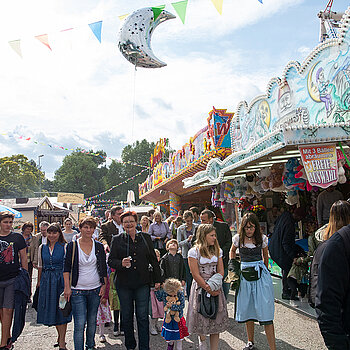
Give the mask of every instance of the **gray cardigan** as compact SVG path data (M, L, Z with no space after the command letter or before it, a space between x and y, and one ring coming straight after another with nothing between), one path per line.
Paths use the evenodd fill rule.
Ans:
M182 224L181 226L177 228L177 239L183 258L186 259L188 258L188 250L192 247L191 242L190 243L187 239L186 230L186 224ZM194 223L192 225L192 231L191 235L195 236L198 225Z

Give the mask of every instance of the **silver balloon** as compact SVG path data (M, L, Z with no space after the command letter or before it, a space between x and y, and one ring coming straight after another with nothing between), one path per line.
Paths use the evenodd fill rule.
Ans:
M125 58L134 65L138 67L151 68L160 68L166 66L166 64L157 58L154 54L151 47L151 37L154 30L159 24L169 19L177 18L174 15L164 10L162 10L160 14L154 22L154 14L152 8L144 8L137 10L126 18L120 30L118 38L118 47Z

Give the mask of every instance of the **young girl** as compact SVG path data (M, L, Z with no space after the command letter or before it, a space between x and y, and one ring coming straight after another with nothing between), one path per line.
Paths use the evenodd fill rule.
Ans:
M182 284L179 280L172 278L167 279L163 285L163 289L155 291L155 293L158 300L163 302L165 311L166 307L170 311L166 311L165 315L161 334L163 338L167 341L168 345L168 350L173 350L176 343L176 350L182 350L182 339L189 335L183 315L183 310L185 305L185 301L184 294L182 290ZM167 316L167 312L169 312L172 311L178 312L178 315L171 316ZM168 301L168 297L172 297L176 299L176 302L172 303Z
M97 314L97 325L99 328L99 339L101 343L105 343L106 339L104 334L105 324L108 323L112 321L112 317L110 308L108 300L109 296L109 290L110 286L108 278L107 277L107 282L106 289L105 293L100 302L100 303Z
M273 322L274 316L274 293L272 279L270 274L267 268L268 264L268 240L266 236L261 234L258 218L254 213L249 212L243 216L240 228L238 234L234 235L230 253L230 259L235 259L236 255L236 250L238 247L241 260L241 276L240 285L237 296L236 319L239 323L246 323L246 328L248 337L248 341L243 350L250 350L255 349L254 344L254 321L259 321L260 325L264 325L267 339L271 350L276 350L274 328Z
M164 315L164 309L163 304L162 302L157 300L155 293L155 288L151 286L150 291L150 317L151 315L150 322L150 334L153 335L158 335L158 330L160 331L158 328L158 318L162 318ZM159 250L155 249L154 251L155 251L157 257L158 263L160 260L160 254Z
M219 342L219 334L227 329L229 320L228 315L226 300L224 296L222 286L217 289L212 289L208 283L215 276L221 275L221 282L224 275L223 256L223 252L220 248L216 236L215 226L209 224L202 224L198 226L197 235L195 246L188 251L188 257L190 270L193 276L188 308L187 319L189 332L199 335L199 350L207 350L206 336L210 335L210 350L217 350ZM198 312L200 306L199 295L203 293L202 290L206 291L212 297L217 297L217 313L214 319L206 317Z

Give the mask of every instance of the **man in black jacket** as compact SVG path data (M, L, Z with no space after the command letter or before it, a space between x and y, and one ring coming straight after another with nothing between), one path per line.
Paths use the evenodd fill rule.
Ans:
M122 226L120 216L124 211L123 207L117 206L113 206L110 212L111 218L112 219L107 222L101 225L101 231L99 235L99 240L104 246L106 251L109 251L109 249L111 245L112 237L118 234L119 233L124 232L124 230Z
M295 227L296 222L300 221L305 215L303 208L297 208L292 212L285 211L276 221L273 233L269 243L269 252L272 259L282 270L282 283L283 287L282 296L283 299L290 299L291 295L288 287L287 276L297 254L295 239L296 234Z
M318 277L316 299L316 308L319 326L327 348L331 350L343 350L350 349L350 225L344 227L334 234L327 242L321 258L318 270Z

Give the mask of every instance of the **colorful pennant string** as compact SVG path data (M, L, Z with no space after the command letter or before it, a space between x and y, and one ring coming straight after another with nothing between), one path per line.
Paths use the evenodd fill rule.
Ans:
M133 176L123 181L118 184L113 186L107 190L101 193L91 197L85 198L86 201L90 201L91 199L98 198L102 196L111 191L119 186L120 186L134 179L138 176L142 174L144 172L148 170L149 169L144 169L140 171L140 172Z
M84 149L78 150L70 147L70 148L65 147L56 145L54 144L46 144L33 139L30 137L20 136L16 136L9 134L5 133L1 133L0 135L6 136L21 140L35 142L33 143L38 144L61 150L78 152L102 158L103 159L113 160L119 163L132 165L142 167L146 169L150 169L150 167L148 166L138 164L128 161L123 161L119 159L106 156L98 153L90 152Z
M188 0L180 1L170 3L175 10L183 24L185 23L186 12L188 3ZM102 20L91 23L88 24L92 32L99 42L101 43L102 37L101 39ZM23 58L21 50L21 39L13 40L7 42L13 50L22 58ZM34 37L46 46L52 51L51 45L50 47L49 42L49 34L42 34ZM223 5L223 0L211 0L217 11L222 15ZM154 15L154 19L156 20L166 5L152 7ZM121 21L125 19L129 14L126 14L117 16ZM62 29L58 32L64 32L70 30L76 29L77 28ZM257 0L262 4L263 4L263 0Z

